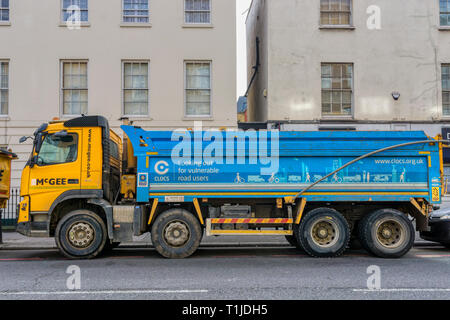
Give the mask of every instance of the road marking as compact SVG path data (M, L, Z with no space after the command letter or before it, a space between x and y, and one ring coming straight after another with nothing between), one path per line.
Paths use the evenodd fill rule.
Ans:
M353 289L354 292L369 292L373 293L382 292L450 292L450 288L391 288L387 289Z
M436 255L429 254L431 255L416 255L416 257L423 258L437 258L450 257L450 254L438 255L434 254Z
M45 260L45 259L37 257L33 258L8 258L0 259L0 261L36 261Z
M12 295L62 295L85 294L142 294L146 294L163 293L167 294L174 293L207 293L210 291L201 289L202 290L103 290L81 291L77 290L71 291L31 291L9 292L0 292L0 295L7 295L5 296Z

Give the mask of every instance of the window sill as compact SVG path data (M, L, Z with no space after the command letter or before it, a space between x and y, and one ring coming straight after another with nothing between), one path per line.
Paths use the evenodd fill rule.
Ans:
M450 31L450 26L441 26L437 29L440 31Z
M78 27L82 28L86 28L91 27L91 24L87 22L82 23L78 26L68 26L65 22L61 22L59 25L59 27L72 28L76 30Z
M10 121L11 119L9 115L0 115L0 121Z
M122 22L120 25L121 28L151 28L152 26L152 24L150 23L138 23Z
M9 21L0 21L0 27L5 26L5 27L10 26L11 26L11 22Z
M318 28L321 30L354 30L356 29L355 26L351 25L322 25Z
M212 121L215 119L211 116L184 116L182 120L185 121Z
M350 115L322 115L322 116L321 120L325 121L329 121L329 120L333 121L334 120L354 120L354 117Z
M182 24L182 28L214 28L214 25L212 24L200 24L194 23L190 24L188 23L184 23L186 24Z

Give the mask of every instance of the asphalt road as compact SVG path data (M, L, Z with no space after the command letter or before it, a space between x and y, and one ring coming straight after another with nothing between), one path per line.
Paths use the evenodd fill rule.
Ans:
M0 299L115 299L331 299L450 299L450 251L439 246L414 248L409 254L401 259L389 260L371 257L363 251L350 251L342 257L331 259L314 259L293 248L285 247L271 248L201 248L193 257L182 260L167 260L162 258L152 249L117 249L111 253L95 260L77 261L64 259L57 250L36 251L0 251ZM368 290L367 283L369 266L378 266L380 271L381 290ZM69 290L67 286L68 278L75 279L72 274L65 273L72 264L80 268L80 290ZM77 281L69 281L69 286L78 285Z

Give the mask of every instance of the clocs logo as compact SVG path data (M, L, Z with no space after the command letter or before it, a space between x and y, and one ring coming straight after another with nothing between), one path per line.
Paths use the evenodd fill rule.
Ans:
M160 175L164 175L168 173L169 169L169 164L165 161L160 161L156 163L154 168L156 173Z

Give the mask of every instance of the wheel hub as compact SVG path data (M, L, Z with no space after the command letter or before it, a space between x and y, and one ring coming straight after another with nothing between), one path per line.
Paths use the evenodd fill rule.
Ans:
M377 238L380 244L388 248L393 248L398 246L403 242L404 236L403 227L397 221L391 220L386 220L381 222L378 226L377 231Z
M89 246L93 241L95 237L95 231L90 224L82 222L78 222L80 223L76 223L70 227L68 233L69 237L68 238L70 243L74 246L78 248L85 248Z
M164 237L167 243L172 246L178 247L183 245L189 240L190 236L189 228L182 222L178 221L176 222L172 222L167 225L164 232Z
M311 229L311 233L312 239L315 243L315 244L323 247L327 247L331 246L335 244L338 238L338 229L336 225L333 221L323 219L316 222Z

